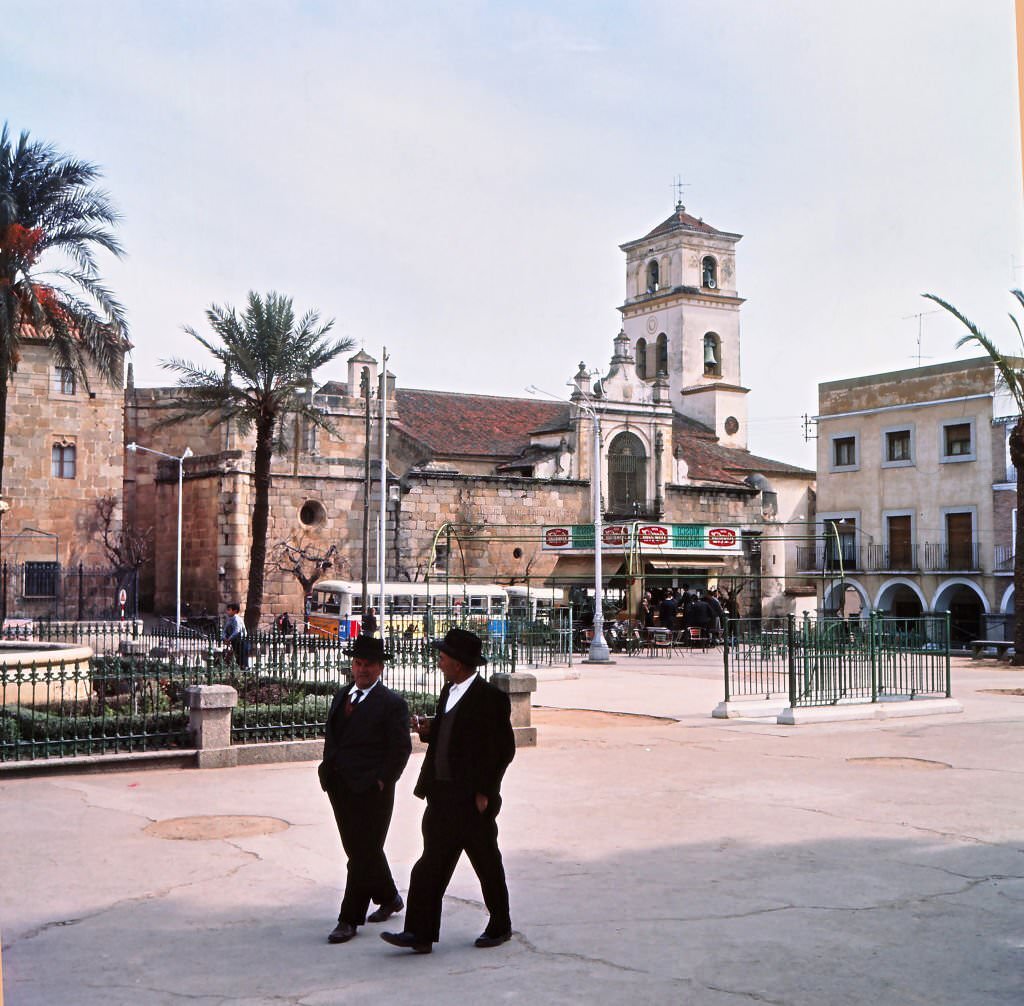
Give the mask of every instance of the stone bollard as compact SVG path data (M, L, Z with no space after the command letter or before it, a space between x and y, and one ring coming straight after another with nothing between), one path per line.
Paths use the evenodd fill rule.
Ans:
M536 728L531 725L531 694L536 690L537 684L536 677L528 673L509 673L499 672L490 676L491 683L509 696L511 707L511 721L515 736L516 747L536 746L537 738Z
M192 685L185 690L190 713L189 723L197 751L197 764L199 768L217 768L237 765L237 751L231 747L231 713L238 700L238 693L233 687L226 685Z

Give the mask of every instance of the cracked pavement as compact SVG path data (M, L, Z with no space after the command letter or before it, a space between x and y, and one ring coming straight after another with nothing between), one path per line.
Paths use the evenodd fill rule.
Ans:
M1024 684L1024 672L965 661L954 664L954 692L965 713L931 718L779 727L772 721L713 721L709 714L721 694L716 654L675 661L637 658L608 667L583 666L580 678L561 680L545 671L535 696L539 747L520 751L507 776L500 826L516 931L513 941L489 951L471 946L486 922L473 872L461 863L446 900L441 942L427 958L394 950L377 939L384 926L365 926L348 945L328 946L343 876L340 844L312 762L219 770L129 771L0 780L0 812L5 823L0 865L0 917L5 1006L200 1004L204 1006L326 1006L380 999L428 1004L468 995L485 1002L819 1006L1016 1004L1024 997L1024 698L985 692ZM290 827L274 834L201 841L170 841L144 833L152 822L193 815L267 816L285 820ZM387 851L401 889L420 850L421 803L410 794L421 754L415 754L400 787ZM602 719L568 710L600 710L643 715ZM912 759L950 765L922 772Z

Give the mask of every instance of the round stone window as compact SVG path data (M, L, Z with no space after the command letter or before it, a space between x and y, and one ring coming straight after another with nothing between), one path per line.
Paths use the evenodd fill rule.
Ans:
M739 429L739 422L735 417L730 416L725 419L724 428L727 434L732 435L736 434Z
M519 547L513 548L513 556L516 560L522 558L523 550Z
M300 522L305 526L310 527L319 526L325 522L327 515L324 507L318 500L307 500L302 506L299 513Z

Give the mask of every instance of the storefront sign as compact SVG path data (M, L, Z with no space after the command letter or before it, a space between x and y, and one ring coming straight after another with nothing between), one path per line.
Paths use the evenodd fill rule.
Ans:
M742 551L742 537L738 528L703 524L646 524L637 522L625 524L609 524L602 529L603 550L626 552L635 547L643 554L663 555L681 552L692 553L738 553ZM549 526L543 529L542 548L549 551L594 552L593 524Z

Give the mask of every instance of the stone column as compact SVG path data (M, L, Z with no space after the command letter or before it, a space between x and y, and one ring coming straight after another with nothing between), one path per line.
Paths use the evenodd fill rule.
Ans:
M237 753L231 746L231 712L238 700L237 690L227 685L192 685L185 690L190 713L189 725L197 748L197 764L199 768L217 768L237 765Z
M536 677L528 673L508 673L501 672L493 674L490 678L491 683L509 696L511 707L511 719L517 747L536 746L536 728L531 725L531 694L536 690L537 684Z

